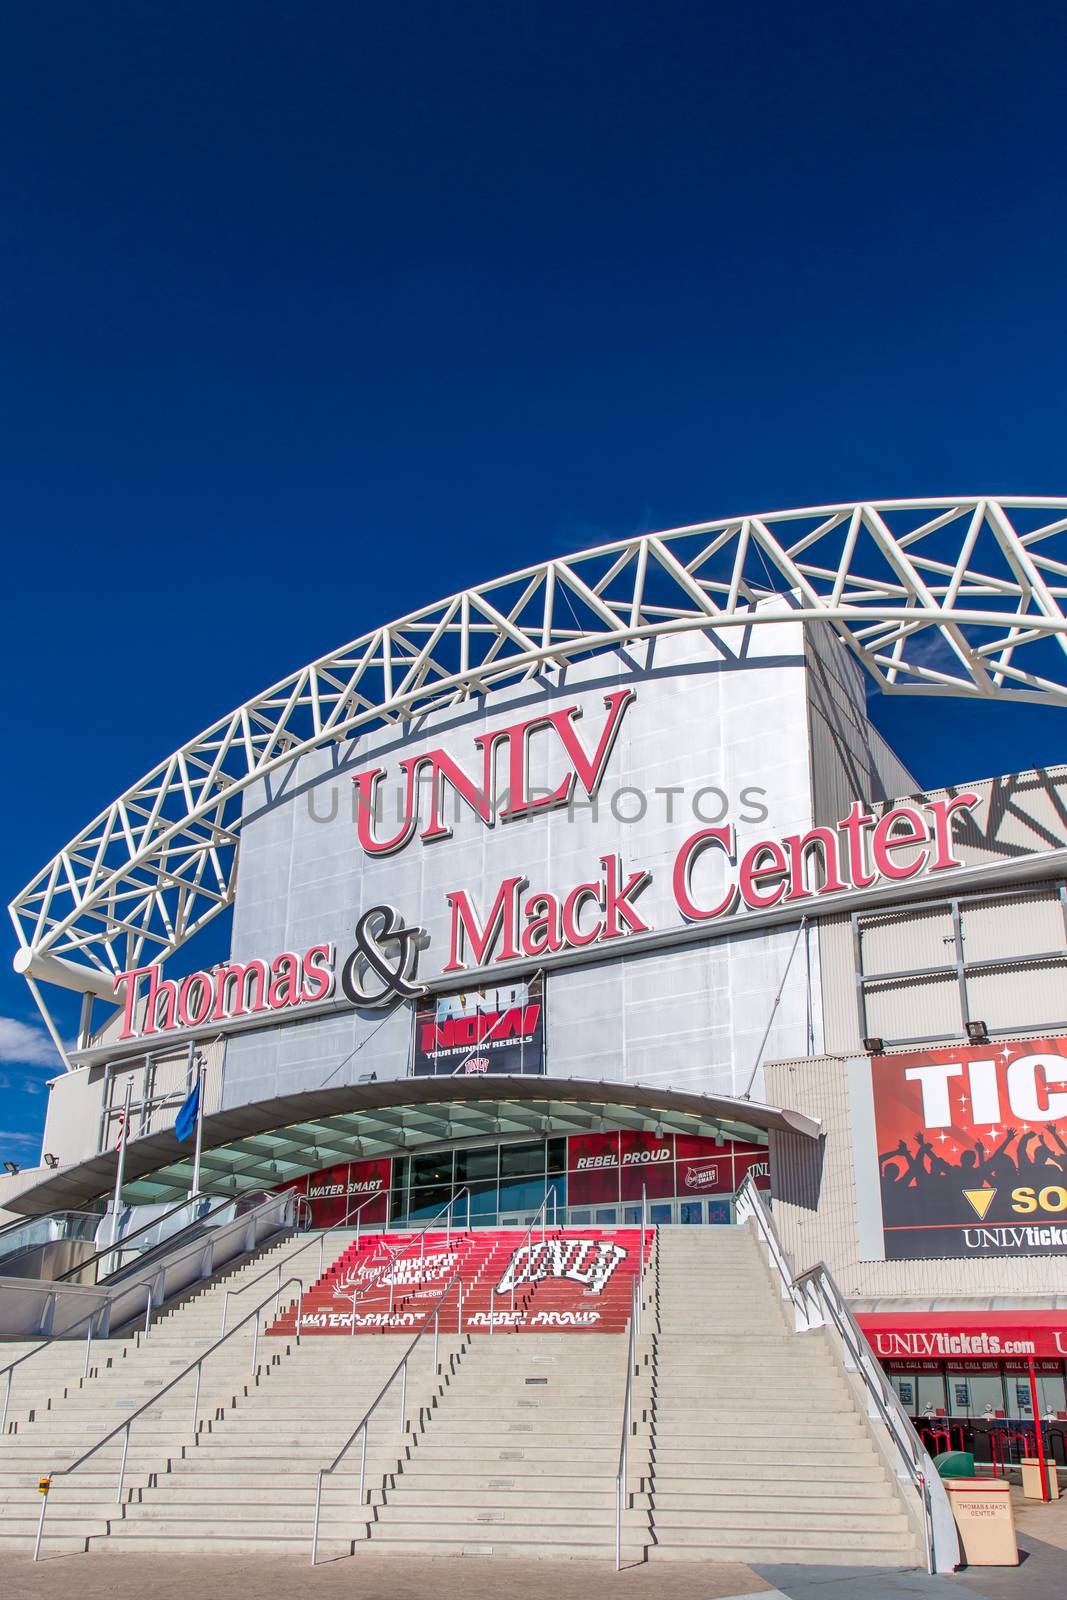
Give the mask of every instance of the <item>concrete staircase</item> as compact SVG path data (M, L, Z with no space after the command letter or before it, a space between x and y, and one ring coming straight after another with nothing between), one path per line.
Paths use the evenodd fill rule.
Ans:
M914 1566L920 1563L919 1544L894 1483L822 1331L796 1335L787 1324L783 1302L749 1228L662 1229L658 1273L658 1318L639 1411L648 1436L650 1469L634 1502L648 1509L651 1559L736 1561L740 1562Z
M84 1377L85 1345L82 1340L58 1341L15 1370L7 1433L0 1441L0 1550L32 1545L40 1509L39 1478L62 1469L161 1390L220 1335L224 1295L230 1290L230 1328L271 1293L272 1277L257 1285L256 1278L281 1264L283 1280L294 1273L310 1283L319 1271L319 1239L289 1237L244 1259L160 1314L148 1333L93 1341L88 1375ZM69 1478L58 1477L51 1492L46 1524L49 1549L84 1549L88 1539L104 1534L117 1514L116 1489L123 1443L120 1435ZM194 1380L190 1375L132 1428L127 1461L125 1500L195 1447L192 1420ZM254 1365L252 1358L252 1325L246 1326L204 1364L198 1412L200 1427L264 1382L267 1374L290 1358L293 1344L262 1337L270 1306L262 1319ZM0 1368L33 1346L0 1342ZM347 1247L353 1235L348 1231L330 1238L322 1254ZM282 1303L297 1290L285 1290Z
M371 1544L398 1554L593 1559L606 1564L614 1560L616 1486L627 1349L626 1336L606 1335L597 1339L533 1333L520 1340L498 1337L477 1339L435 1421L399 1471L372 1497L374 1518L368 1529ZM644 1560L646 1517L628 1511L624 1531L624 1555L627 1562Z
M411 1336L384 1336L375 1339L309 1340L199 1434L197 1442L130 1495L123 1518L111 1522L108 1549L202 1551L208 1545L223 1552L249 1550L306 1557L310 1554L317 1474L341 1449L410 1346ZM435 1370L433 1337L429 1333L414 1350L404 1393L399 1378L389 1390L368 1427L365 1500L432 1438L438 1404L455 1375L468 1341L442 1335ZM349 1554L365 1538L374 1512L359 1500L361 1441L356 1441L335 1473L324 1480L318 1547L319 1559Z

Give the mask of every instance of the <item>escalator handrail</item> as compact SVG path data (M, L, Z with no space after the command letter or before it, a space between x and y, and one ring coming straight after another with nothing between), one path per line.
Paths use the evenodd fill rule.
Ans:
M205 1196L189 1197L132 1233L123 1236L96 1253L84 1262L55 1279L54 1283L62 1283L80 1274L103 1258L121 1253L131 1242L202 1198L209 1199L214 1197ZM191 1221L187 1226L157 1242L162 1244L178 1240L190 1227L199 1226L225 1208L248 1198L262 1199L269 1197L271 1191L259 1190L250 1194L230 1195Z
M0 1226L0 1248L6 1235L16 1231L20 1228L29 1226L36 1222L48 1221L51 1217L60 1216L92 1217L98 1224L107 1213L96 1213L65 1208L57 1208L55 1212L41 1214L36 1216L29 1215L17 1216L11 1221Z

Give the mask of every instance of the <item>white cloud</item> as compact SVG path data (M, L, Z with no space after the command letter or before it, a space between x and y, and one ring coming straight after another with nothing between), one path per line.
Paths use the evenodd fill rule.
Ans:
M42 1066L58 1070L62 1064L52 1040L42 1028L32 1026L12 1017L0 1016L0 1063Z

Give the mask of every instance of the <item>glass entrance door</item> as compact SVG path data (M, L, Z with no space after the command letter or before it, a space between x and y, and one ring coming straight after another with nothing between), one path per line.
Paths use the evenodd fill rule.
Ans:
M718 1225L729 1224L732 1219L732 1210L731 1201L727 1198L714 1198L697 1200L681 1200L677 1201L678 1223L684 1225Z

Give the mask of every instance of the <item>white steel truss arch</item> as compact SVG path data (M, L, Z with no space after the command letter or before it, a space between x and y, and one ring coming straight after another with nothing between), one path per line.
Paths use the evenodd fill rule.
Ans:
M974 497L954 500L864 502L739 517L635 537L520 570L413 612L302 668L223 718L167 758L97 817L31 881L10 907L20 946L19 971L101 993L115 972L165 958L232 902L243 789L318 746L444 708L568 661L659 634L701 628L734 654L739 630L788 620L831 626L884 693L950 695L1067 705L1067 499Z

